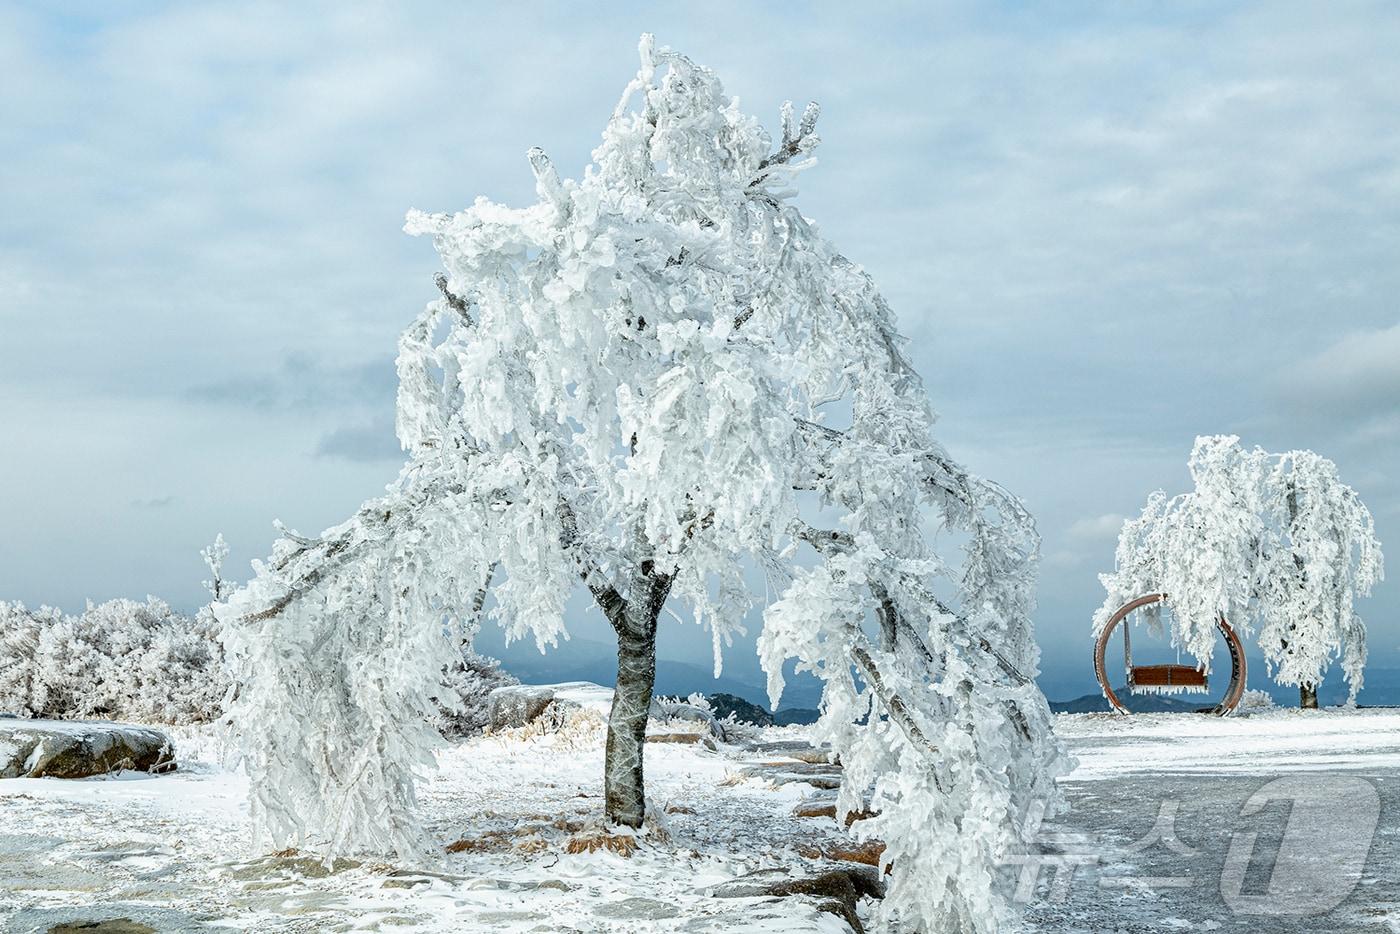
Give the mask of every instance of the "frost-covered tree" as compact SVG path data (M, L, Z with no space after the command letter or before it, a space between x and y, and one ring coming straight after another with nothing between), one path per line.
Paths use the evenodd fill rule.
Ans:
M1246 636L1257 629L1259 645L1277 683L1299 686L1303 706L1316 706L1316 688L1339 655L1352 700L1360 689L1366 656L1366 630L1353 604L1383 578L1383 558L1371 515L1352 488L1341 482L1335 463L1306 449L1277 454L1242 448L1236 436L1197 437L1189 463L1195 489L1170 499L1161 490L1151 495L1140 517L1125 522L1117 547L1115 572L1100 576L1108 596L1095 618L1096 634L1116 609L1129 599L1148 593L1164 593L1172 613L1172 642L1196 657L1207 671L1216 636L1215 621L1221 615Z
M888 308L868 275L834 249L792 203L795 176L814 164L817 108L785 109L776 142L726 94L712 72L644 37L639 74L627 87L581 180L563 180L540 150L530 151L539 202L516 210L482 199L460 214L409 214L407 231L431 236L445 266L438 299L404 332L399 349L398 432L409 458L397 482L348 521L314 539L287 532L250 583L219 610L241 693L231 717L248 757L256 815L275 843L415 852L432 845L412 818L414 769L432 761L428 711L460 642L486 608L510 635L553 645L564 632L564 605L573 587L585 587L618 636L618 678L606 737L605 813L616 825L639 827L646 811L642 758L659 620L668 604L683 606L714 635L715 660L755 604L744 570L760 566L780 598L764 609L760 649L776 704L787 658L827 680L818 730L845 764L842 811L875 811L854 832L884 840L891 881L883 918L906 930L990 930L1009 908L994 867L1019 841L1027 815L1058 803L1054 779L1067 765L1033 677L1039 660L1030 625L1038 540L1031 519L1013 496L960 468L930 437L933 416ZM965 563L951 569L931 545L940 526L966 533Z
M30 611L23 603L0 601L0 712L21 716L38 716L48 703L45 672L41 670L38 655L41 633L63 618L60 611L49 606Z

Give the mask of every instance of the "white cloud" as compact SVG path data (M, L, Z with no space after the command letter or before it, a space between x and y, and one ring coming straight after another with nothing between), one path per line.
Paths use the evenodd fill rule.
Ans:
M1325 404L1340 404L1364 411L1384 409L1393 416L1395 409L1400 408L1400 322L1387 328L1354 331L1330 346L1307 358L1296 368L1292 391L1301 401ZM1387 420L1394 425L1393 417Z
M511 204L534 198L524 150L539 143L566 174L578 174L635 63L635 39L643 29L714 67L747 109L770 123L784 97L823 103L821 164L803 178L799 204L845 252L873 273L898 314L950 441L978 449L968 462L1028 499L1046 530L1042 618L1080 621L1101 597L1091 571L1106 563L1120 516L1152 488L1180 488L1193 435L1228 430L1273 448L1366 446L1342 467L1400 476L1400 450L1384 405L1400 406L1393 374L1400 249L1400 123L1400 10L1388 3L1333 8L1285 2L1262 7L1136 7L1074 14L960 4L890 8L677 7L322 5L90 7L68 16L0 4L0 423L36 456L8 458L1 472L32 508L0 516L0 541L25 542L26 564L0 564L0 595L60 601L105 595L115 580L140 593L199 593L196 551L221 525L257 554L274 514L307 526L335 521L390 478L373 437L388 398L383 380L353 378L358 363L392 359L398 329L433 295L431 245L399 233L405 209L456 210L480 193ZM149 495L153 469L181 506L156 513L171 529L134 550L118 518L95 533L99 494L64 512L81 481L53 464L112 466L114 449L127 451L117 503ZM1366 411L1352 421L1314 418L1304 439L1279 373L1301 373L1310 393ZM203 398L244 399L246 406L190 405L190 386ZM1282 426L1272 439L1247 430L1255 423ZM74 540L90 541L94 553L73 561Z
M1066 532L1066 538L1073 542L1084 544L1096 544L1106 541L1116 541L1125 519L1123 515L1115 513L1108 513L1098 516L1078 519L1071 524Z

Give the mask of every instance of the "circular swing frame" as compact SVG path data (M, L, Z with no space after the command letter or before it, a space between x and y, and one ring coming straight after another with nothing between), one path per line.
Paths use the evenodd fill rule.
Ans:
M1095 674L1112 709L1121 714L1128 716L1131 712L1117 695L1106 672L1105 658L1108 641L1117 627L1124 624L1129 614L1139 608L1165 600L1166 594L1157 593L1143 596L1124 604L1110 618L1096 640L1094 658ZM1231 660L1231 676L1229 685L1222 700L1207 712L1219 716L1229 715L1237 708L1245 689L1247 671L1243 648L1238 636L1222 615L1217 618L1217 625L1224 639ZM1133 668L1129 662L1128 673L1131 682ZM1141 666L1145 668L1166 666Z

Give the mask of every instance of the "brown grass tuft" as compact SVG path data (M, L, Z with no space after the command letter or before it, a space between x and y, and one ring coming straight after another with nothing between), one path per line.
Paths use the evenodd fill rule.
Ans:
M630 835L616 835L601 830L584 833L577 833L570 837L566 844L566 851L570 854L592 853L602 849L626 858L631 856L638 850L638 843L635 837Z
M446 852L453 854L468 853L491 853L512 850L526 854L533 854L549 849L549 841L540 835L537 827L519 827L512 831L488 831L476 837L464 837L445 846Z

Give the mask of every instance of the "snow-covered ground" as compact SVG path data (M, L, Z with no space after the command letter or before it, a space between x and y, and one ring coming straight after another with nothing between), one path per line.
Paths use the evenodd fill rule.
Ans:
M602 718L591 713L557 735L483 737L451 746L440 757L441 770L420 790L420 804L436 837L458 849L431 872L407 873L376 864L337 865L333 873L306 856L260 857L250 851L244 778L218 767L219 747L207 730L175 730L182 768L170 775L72 781L17 779L0 782L0 912L10 932L46 931L59 921L130 918L163 932L224 929L271 932L356 930L525 932L646 930L844 932L845 924L798 899L762 905L751 899L718 899L704 889L762 867L817 865L795 854L794 847L842 837L831 819L795 819L791 810L814 789L805 783L780 785L737 775L745 766L774 757L672 743L648 744L646 768L651 801L667 812L663 827L649 827L635 855L564 852L570 839L586 838L601 814ZM795 729L765 730L770 739L792 739Z
M1400 709L1306 711L1279 709L1222 719L1197 714L1091 714L1059 715L1056 727L1081 763L1064 784L1073 810L1042 838L1066 854L1061 861L1045 861L1026 920L1036 929L1069 932L1200 930L1254 932L1400 931ZM1060 891L1053 891L1055 870L1063 872Z
M656 810L668 810L663 826L649 828L634 856L566 852L568 842L587 838L601 811L602 731L594 714L558 734L484 737L450 746L420 797L432 830L445 844L461 841L434 872L411 873L372 863L325 867L303 855L259 856L250 850L243 778L219 767L218 747L208 730L175 730L183 768L172 775L76 781L0 780L0 915L11 932L45 931L61 921L130 918L161 932L196 930L297 931L844 931L844 923L804 902L712 898L711 885L766 866L816 869L796 848L842 838L829 818L795 818L792 809L813 787L740 776L740 770L771 755L666 742L648 745L647 779ZM1198 715L1061 715L1056 725L1082 763L1065 783L1075 810L1041 833L1050 856L1039 865L1009 870L1035 886L1026 917L1033 929L1055 931L1400 931L1396 862L1400 807L1400 710L1278 711L1222 720ZM1366 862L1350 873L1348 842L1367 832L1372 789L1380 814ZM1346 896L1315 917L1261 914L1284 906L1319 907L1329 890ZM1282 775L1278 799L1246 808L1248 799ZM766 731L765 739L794 738L800 729ZM1232 840L1240 885L1230 889ZM1176 831L1144 844L1172 820Z

